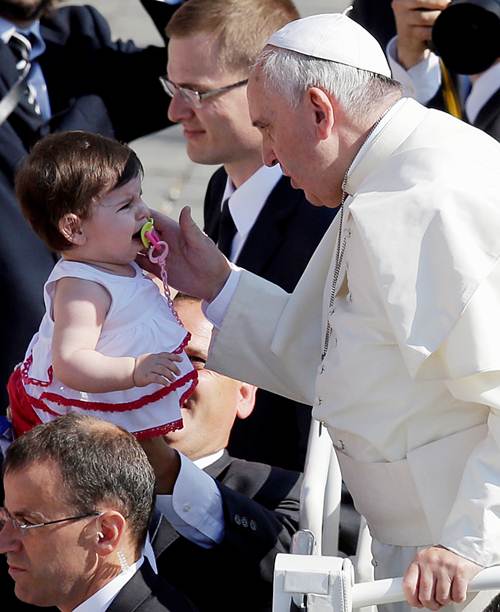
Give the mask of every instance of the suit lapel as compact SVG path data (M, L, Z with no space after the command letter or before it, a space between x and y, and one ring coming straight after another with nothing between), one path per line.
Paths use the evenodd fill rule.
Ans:
M147 560L145 559L140 569L134 575L124 586L108 608L108 612L133 612L138 609L141 605L151 594L151 589L147 583L155 580L155 576Z
M487 102L482 108L479 113L473 125L478 128L487 132L489 126L494 120L499 113L500 103L500 87L496 92Z
M205 197L204 210L204 232L217 243L219 231L219 227L221 212L221 206L227 179L227 175L224 168L220 168L212 177L207 188L207 192Z
M236 264L256 274L261 275L280 247L286 236L287 221L294 211L297 205L297 199L299 192L294 192L290 186L288 178L282 177L278 182L267 199L247 238L238 258Z
M223 472L229 467L233 460L228 454L227 450L224 450L222 456L216 461L210 465L205 468L204 471L209 474L212 478L216 479L220 478Z

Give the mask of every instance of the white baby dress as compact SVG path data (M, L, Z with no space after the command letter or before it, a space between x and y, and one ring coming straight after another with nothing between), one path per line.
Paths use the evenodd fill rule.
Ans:
M120 276L85 263L74 262L60 259L55 266L44 288L46 312L39 329L29 345L24 362L19 366L24 398L22 404L31 406L36 421L46 422L60 415L78 412L112 422L135 434L139 438L161 435L182 427L181 407L196 385L197 374L183 350L189 341L189 335L179 322L155 283L134 262L135 277ZM67 387L54 376L52 365L52 340L54 325L52 317L52 303L56 282L63 277L75 277L93 281L103 286L111 295L111 304L95 349L105 355L115 357L131 356L136 357L145 353L171 352L181 355L183 360L177 364L181 374L167 386L157 384L104 393L88 393ZM11 400L14 428L17 421L31 422L30 414L15 415L17 409Z

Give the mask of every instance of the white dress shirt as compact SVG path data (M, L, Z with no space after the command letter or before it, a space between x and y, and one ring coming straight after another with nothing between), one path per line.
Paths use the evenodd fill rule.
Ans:
M251 230L270 194L282 176L280 165L270 167L262 166L236 190L229 176L228 176L224 193L221 203L221 207L225 200L229 197L229 209L237 230L232 243L230 261L236 261Z
M496 92L500 87L500 62L494 64L480 75L473 83L472 89L466 101L465 106L467 117L471 123L474 123L479 113L486 103Z
M122 589L127 582L132 578L142 565L144 560L142 555L138 561L131 565L127 570L122 572L89 598L74 609L73 612L105 612Z

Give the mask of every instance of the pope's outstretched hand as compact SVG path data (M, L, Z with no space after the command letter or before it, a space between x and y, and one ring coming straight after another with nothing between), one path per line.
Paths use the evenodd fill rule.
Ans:
M153 211L154 225L161 239L167 242L169 249L167 260L168 281L170 285L178 290L193 296L201 298L209 302L216 297L224 285L231 271L229 263L210 238L203 233L192 219L189 207L184 207L180 214L179 223L158 212ZM158 266L152 265L146 257L138 257L138 263L145 269L154 273L159 276Z

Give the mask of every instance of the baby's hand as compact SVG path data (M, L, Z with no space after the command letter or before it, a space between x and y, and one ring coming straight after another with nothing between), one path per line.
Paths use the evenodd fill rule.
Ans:
M135 365L132 377L133 382L135 386L140 387L155 383L167 386L177 378L175 377L181 373L176 363L182 361L182 357L178 354L165 352L157 354L146 354L138 356L135 360Z

